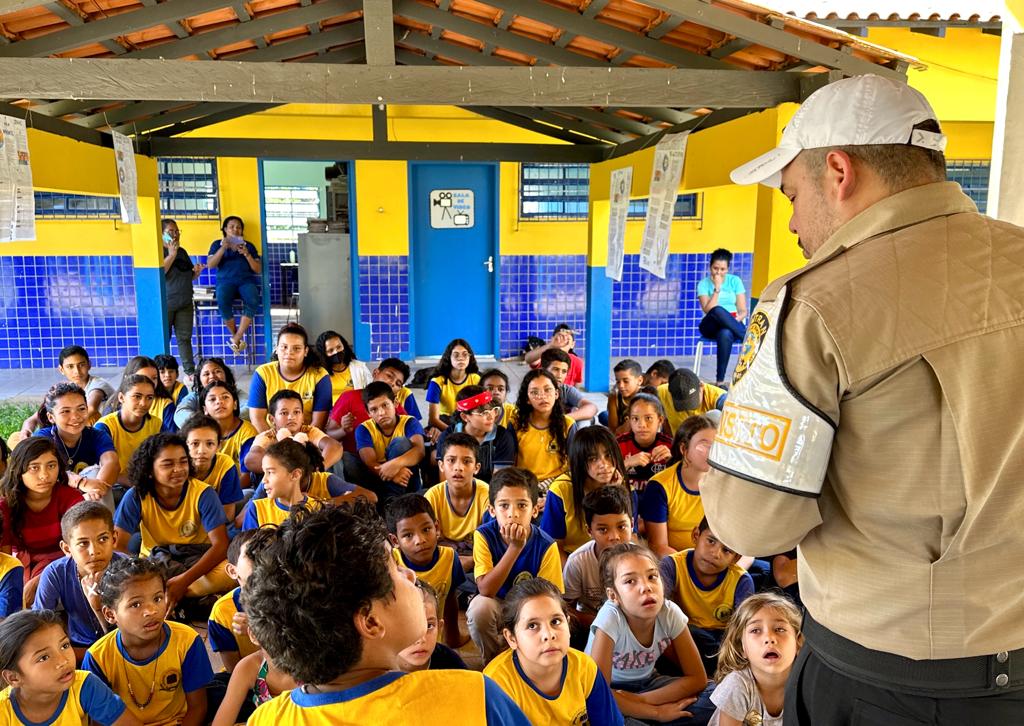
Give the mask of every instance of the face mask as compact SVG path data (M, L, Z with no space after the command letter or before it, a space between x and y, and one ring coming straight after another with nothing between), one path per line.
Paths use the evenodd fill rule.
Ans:
M337 365L341 365L344 363L343 358L341 353L336 353L327 357L327 363L332 366Z

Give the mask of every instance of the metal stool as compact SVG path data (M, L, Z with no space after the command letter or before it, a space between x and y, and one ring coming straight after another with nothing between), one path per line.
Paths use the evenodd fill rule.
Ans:
M693 366L693 370L700 378L700 368L704 354L705 345L717 345L717 341L701 336L700 335L695 350Z

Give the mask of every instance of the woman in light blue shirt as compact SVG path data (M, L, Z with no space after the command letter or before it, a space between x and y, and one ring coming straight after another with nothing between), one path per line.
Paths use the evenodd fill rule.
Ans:
M697 294L704 316L699 325L701 336L717 341L716 385L723 388L733 344L742 341L746 333L747 303L745 288L740 278L728 272L733 255L729 250L719 248L711 253L709 265L709 274L698 283Z

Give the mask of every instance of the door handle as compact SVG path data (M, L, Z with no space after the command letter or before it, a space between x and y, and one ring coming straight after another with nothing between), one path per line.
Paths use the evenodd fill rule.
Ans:
M494 261L493 255L487 258L482 264L486 267L489 273L493 273L494 269L493 259Z

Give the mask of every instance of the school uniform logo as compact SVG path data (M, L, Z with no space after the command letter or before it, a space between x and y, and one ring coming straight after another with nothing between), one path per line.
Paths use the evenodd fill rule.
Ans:
M770 321L767 315L761 310L757 310L752 316L735 369L733 385L739 382L749 369L762 344L770 326Z
M180 673L174 670L170 670L163 673L160 679L160 689L163 691L175 691L179 688L181 680Z
M572 726L589 726L590 723L588 713L584 710L575 715L572 720L571 723Z
M731 617L734 611L733 605L724 603L717 606L714 611L714 617L720 622L727 623Z
M193 537L198 531L199 527L196 521L191 520L187 520L179 527L179 535L188 538Z

